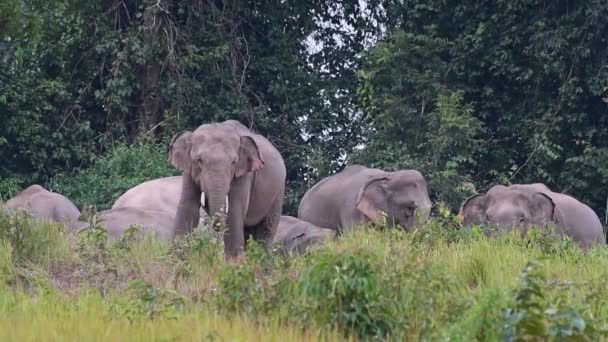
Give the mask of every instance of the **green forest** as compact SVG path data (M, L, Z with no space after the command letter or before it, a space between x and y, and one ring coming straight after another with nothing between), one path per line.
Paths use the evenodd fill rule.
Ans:
M432 198L456 210L466 196L495 184L543 182L555 191L568 193L590 205L604 221L608 190L608 3L600 0L580 1L503 0L494 1L395 0L335 1L80 0L3 0L0 6L0 152L0 193L6 198L28 184L40 183L71 198L80 206L91 203L106 209L120 193L144 180L178 173L166 161L166 149L171 136L181 129L192 129L203 123L235 119L268 138L282 152L287 168L286 212L293 214L303 193L319 179L353 162L386 169L410 168L420 170L428 180Z
M519 216L508 217L511 231L496 231L480 200L492 201L487 190L499 184L543 183L556 192L568 194L590 206L606 226L608 202L608 0L359 0L355 1L311 0L0 0L0 251L0 341L608 341L608 249L603 242L579 247L575 233L553 230ZM417 169L428 187L423 200L432 210L429 217L398 230L381 211L341 232L329 229L332 235L300 254L287 252L252 233L243 254L227 254L229 232L222 237L196 214L212 207L213 192L183 187L195 178L179 177L179 203L164 228L178 229L187 206L193 208L188 225L199 225L163 240L133 226L111 232L101 215L126 191L149 180L179 175L179 132L233 119L268 139L282 155L287 173L283 215L295 215L304 194L317 183L355 163L390 171ZM37 213L4 210L8 199L34 183L56 193L33 193L52 196L63 193L85 229L37 219ZM241 146L230 163L254 173L265 163L260 152L241 160ZM277 224L272 213L247 223L245 216L226 224L244 237L247 225ZM557 204L540 190L533 195L545 202L532 208L556 222ZM567 217L585 229L598 219L588 211ZM223 195L213 204L220 217L230 211ZM417 208L391 204L414 221ZM456 214L466 198L475 211L470 215ZM230 214L244 209L231 197ZM246 137L251 151L260 151L251 135ZM271 208L280 208L281 187ZM201 158L188 160L203 169ZM226 168L226 180L238 177ZM249 181L260 174L237 176ZM154 199L144 195L146 209ZM364 190L358 190L357 210ZM486 221L465 221L478 216ZM323 209L329 207L312 198Z

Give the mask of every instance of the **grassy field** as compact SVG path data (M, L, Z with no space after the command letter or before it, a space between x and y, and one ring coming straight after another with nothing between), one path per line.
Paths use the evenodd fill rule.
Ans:
M202 228L172 245L143 236L134 228L117 241L108 241L103 230L95 226L76 235L66 232L56 225L34 222L22 214L12 216L0 215L0 341L83 340L141 341L158 340L236 341L361 340L377 339L398 340L502 341L507 340L608 340L608 251L602 247L582 252L568 240L563 240L542 230L535 230L525 239L513 234L489 238L479 228L459 230L456 218L447 212L412 232L383 229L382 225L367 226L302 256L281 256L251 242L245 256L230 263L223 260L223 244Z

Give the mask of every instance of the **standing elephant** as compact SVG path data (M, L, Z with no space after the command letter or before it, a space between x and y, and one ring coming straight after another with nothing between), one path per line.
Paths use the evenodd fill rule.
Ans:
M284 251L302 254L311 246L319 244L324 241L332 239L336 237L336 230L321 228L310 223L291 216L281 216L274 240L275 243L279 243Z
M80 215L80 211L71 201L61 194L49 191L39 185L31 185L6 202L4 206L10 209L24 209L35 217L64 224L67 228L74 228Z
M173 217L175 217L180 199L182 187L182 176L175 176L151 180L140 184L130 189L118 198L111 209L124 208L136 208L154 211L160 211L169 213ZM201 206L199 213L199 225L203 223L207 216Z
M182 131L173 138L169 148L169 159L172 164L183 171L182 191L175 221L175 234L179 236L189 232L195 223L199 221L199 209L202 204L210 217L218 217L221 223L225 223L228 228L224 236L225 253L229 257L236 256L244 249L246 237L251 236L257 240L267 242L272 241L282 210L286 172L283 160L277 149L264 137L254 133L235 120L229 120L221 123L204 124L192 132Z
M370 221L378 220L380 210L387 214L387 221L391 226L397 224L404 228L409 229L414 226L416 219L416 212L420 210L422 217L428 217L431 206L425 179L417 170L402 170L394 172L390 172L358 165L353 165L336 174L326 178L315 185L304 195L298 210L298 217L317 226L340 230L352 228Z
M499 185L494 186L485 194L478 194L467 199L462 205L460 211L464 225L491 223L504 230L518 229L522 234L526 234L530 226L544 226L550 224L554 224L557 233L570 237L582 247L586 248L596 243L605 244L602 226L597 214L589 207L570 196L552 191L546 186L540 183L505 186Z

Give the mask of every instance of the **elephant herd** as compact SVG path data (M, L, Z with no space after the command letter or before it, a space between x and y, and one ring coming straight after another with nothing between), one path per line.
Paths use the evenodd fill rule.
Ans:
M192 131L180 131L172 140L168 150L168 158L171 164L182 171L182 175L151 180L133 187L118 198L111 209L100 212L99 216L110 237L118 236L132 225L137 225L163 239L169 239L189 233L193 228L208 220L213 228L223 226L227 228L223 235L226 257L233 257L242 252L249 237L264 243L277 243L286 251L301 253L311 246L336 237L343 231L354 229L362 224L384 217L389 226L400 226L409 231L418 221L428 219L432 205L424 176L416 170L403 170L390 172L358 165L352 165L339 172L320 181L305 193L298 208L298 218L282 215L286 171L283 158L270 141L234 120L219 123L205 124ZM601 222L592 209L570 196L552 191L542 183L505 186L497 185L483 194L478 194L465 200L460 210L464 225L493 224L506 231L517 229L524 235L531 226L553 225L557 233L568 236L584 248L597 244L605 244ZM60 194L49 191L38 185L32 185L6 202L4 208L28 210L33 216L62 223L72 230L84 229L88 224L79 220L80 212L70 200Z

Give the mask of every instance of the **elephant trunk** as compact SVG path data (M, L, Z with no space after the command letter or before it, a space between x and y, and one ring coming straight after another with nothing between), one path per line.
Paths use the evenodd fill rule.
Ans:
M226 224L226 217L229 209L228 196L229 185L225 178L225 173L217 171L215 172L210 172L208 181L201 183L209 185L205 187L205 200L208 204L209 214L212 220L216 220L215 224L213 224L213 228L218 229L217 224Z

